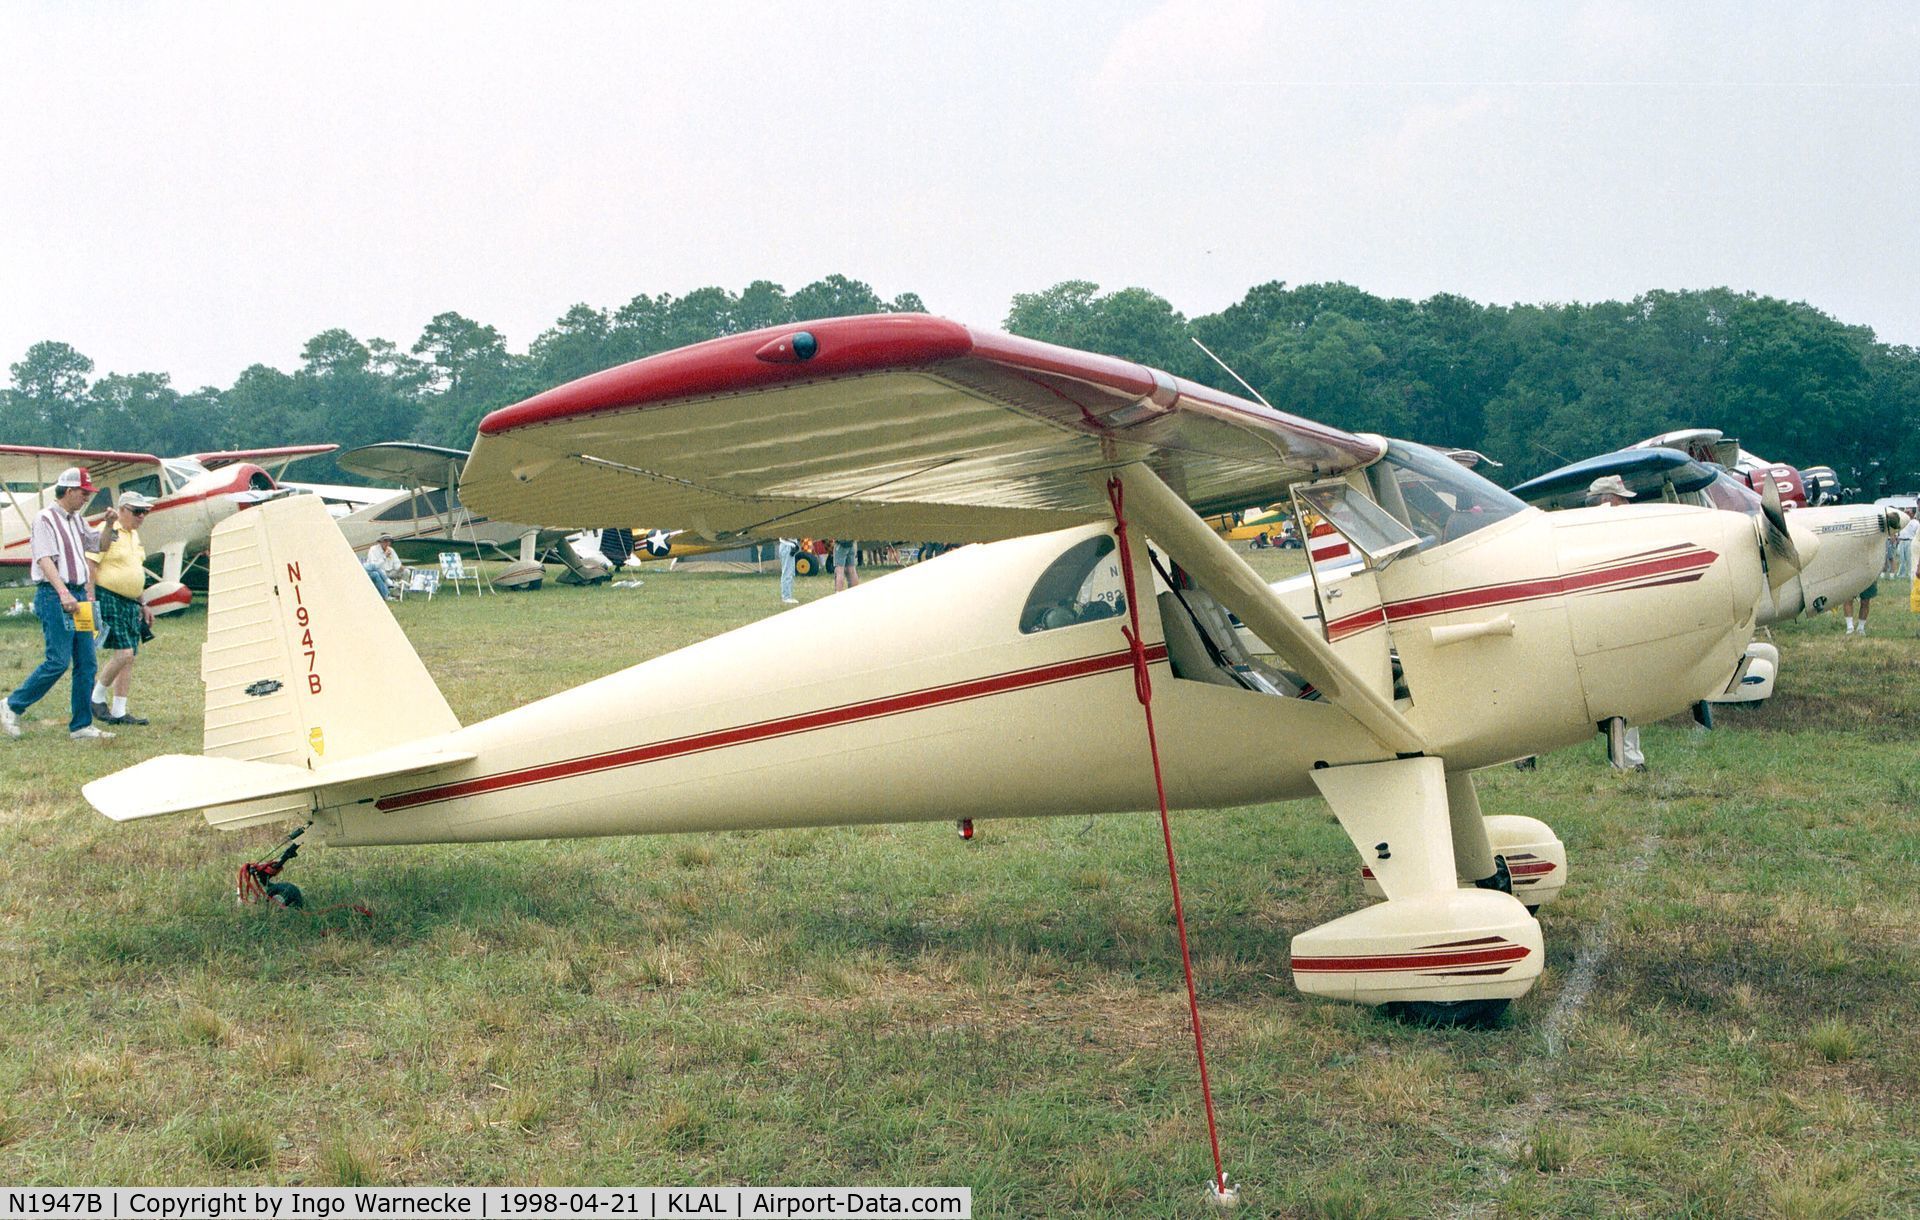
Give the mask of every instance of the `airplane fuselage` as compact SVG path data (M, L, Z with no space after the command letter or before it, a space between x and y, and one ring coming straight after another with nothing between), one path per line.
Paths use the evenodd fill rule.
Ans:
M1112 527L1090 526L967 548L453 732L436 744L476 759L427 781L394 779L322 793L316 837L337 845L530 838L1129 811L1154 805L1152 773L1121 614L1022 631L1050 565ZM1760 562L1749 522L1711 510L1664 506L1554 514L1529 510L1471 536L1403 557L1380 573L1380 619L1354 632L1335 618L1328 633L1397 653L1402 673L1396 704L1453 772L1576 744L1612 715L1641 723L1677 713L1710 692L1737 663L1753 626L1734 590L1750 588ZM1139 605L1169 799L1177 807L1211 807L1312 796L1312 770L1395 757L1333 703L1230 687L1176 673L1160 617L1165 597ZM1165 590L1136 547L1136 587Z

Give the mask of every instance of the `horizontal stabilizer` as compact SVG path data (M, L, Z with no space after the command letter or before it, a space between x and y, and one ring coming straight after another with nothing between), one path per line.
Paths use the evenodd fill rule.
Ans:
M98 811L117 822L229 806L385 777L439 770L474 760L472 752L410 752L397 756L370 755L311 770L295 765L206 756L163 755L86 784L82 793Z

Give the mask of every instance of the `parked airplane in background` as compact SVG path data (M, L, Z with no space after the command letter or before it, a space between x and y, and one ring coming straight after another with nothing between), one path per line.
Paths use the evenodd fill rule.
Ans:
M1757 625L1766 626L1807 613L1817 614L1856 595L1879 575L1884 561L1885 541L1905 524L1905 514L1872 505L1827 505L1788 511L1780 478L1791 474L1795 491L1804 494L1800 473L1789 467L1756 467L1750 476L1760 483L1760 492L1725 464L1701 459L1677 449L1643 444L1577 462L1514 487L1514 495L1545 509L1583 506L1588 487L1597 478L1614 474L1640 501L1693 504L1731 511L1759 521L1784 541L1779 554L1752 590ZM1760 702L1772 695L1780 657L1774 644L1756 640L1729 685L1710 700L1719 703ZM1714 451L1732 457L1738 447L1729 441Z
M908 313L773 327L658 355L568 384L486 417L460 489L475 510L562 530L622 518L684 522L717 539L805 535L982 542L463 728L316 501L277 502L222 527L208 637L206 755L157 757L85 786L89 802L115 820L203 809L216 826L303 821L312 841L341 845L469 841L1134 811L1166 805L1199 809L1323 795L1386 899L1294 937L1294 982L1315 995L1481 1020L1530 988L1545 962L1538 908L1566 882L1566 849L1543 821L1481 814L1471 772L1677 713L1726 683L1753 632L1753 589L1783 544L1740 515L1675 504L1544 514L1425 446L1330 428L1138 365ZM1203 515L1284 499L1328 522L1356 557L1282 596L1207 526ZM769 783L796 766L831 769L832 785ZM1523 903L1509 859L1533 864Z
M338 446L327 444L212 452L165 458L149 454L0 445L0 486L6 489L0 507L0 576L18 583L30 581L31 520L50 500L47 492L62 468L84 466L100 491L84 512L97 525L121 490L138 490L156 502L139 534L151 562L159 562L159 579L147 588L143 601L159 615L188 606L193 596L182 580L189 564L206 553L213 527L240 509L287 493L275 477L300 458L332 452Z
M462 503L457 489L460 470L469 456L466 451L412 442L384 442L341 452L335 463L349 473L402 485L407 490L390 493L339 518L339 526L354 551L363 551L385 535L391 535L396 551L407 561L432 565L441 552L458 551L476 558L503 558L513 561L492 580L495 587L537 590L545 576L544 560L550 557L566 565L582 582L604 580L612 569L602 561L567 544L572 530L542 530L473 513Z
M1831 466L1799 467L1766 461L1744 450L1737 439L1727 437L1718 429L1696 428L1672 431L1640 442L1633 448L1665 448L1678 450L1697 461L1722 467L1756 493L1763 492L1762 477L1769 478L1778 485L1781 502L1790 508L1819 506L1835 502L1840 492L1839 478Z
M374 487L357 485L283 481L281 485L293 491L318 496L327 507L329 514L339 520L360 509L392 502L403 489L391 487Z

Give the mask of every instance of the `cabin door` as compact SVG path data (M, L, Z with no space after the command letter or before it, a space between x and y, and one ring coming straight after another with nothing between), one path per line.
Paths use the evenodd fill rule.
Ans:
M1382 696L1390 701L1395 697L1391 638L1376 575L1399 554L1418 545L1418 536L1345 480L1329 480L1292 489L1296 518L1306 532L1306 548L1325 638L1335 651Z

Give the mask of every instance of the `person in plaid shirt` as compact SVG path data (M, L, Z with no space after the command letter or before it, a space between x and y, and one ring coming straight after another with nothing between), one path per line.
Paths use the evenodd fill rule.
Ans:
M0 705L0 731L13 738L21 735L20 715L47 693L70 667L73 672L69 736L78 742L114 736L94 725L89 696L95 673L94 636L89 632L76 631L74 616L80 604L94 600L92 576L85 554L99 549L99 534L87 526L80 513L96 490L85 468L65 469L56 479L54 500L34 518L31 546L32 570L37 585L34 606L45 636L45 660Z

